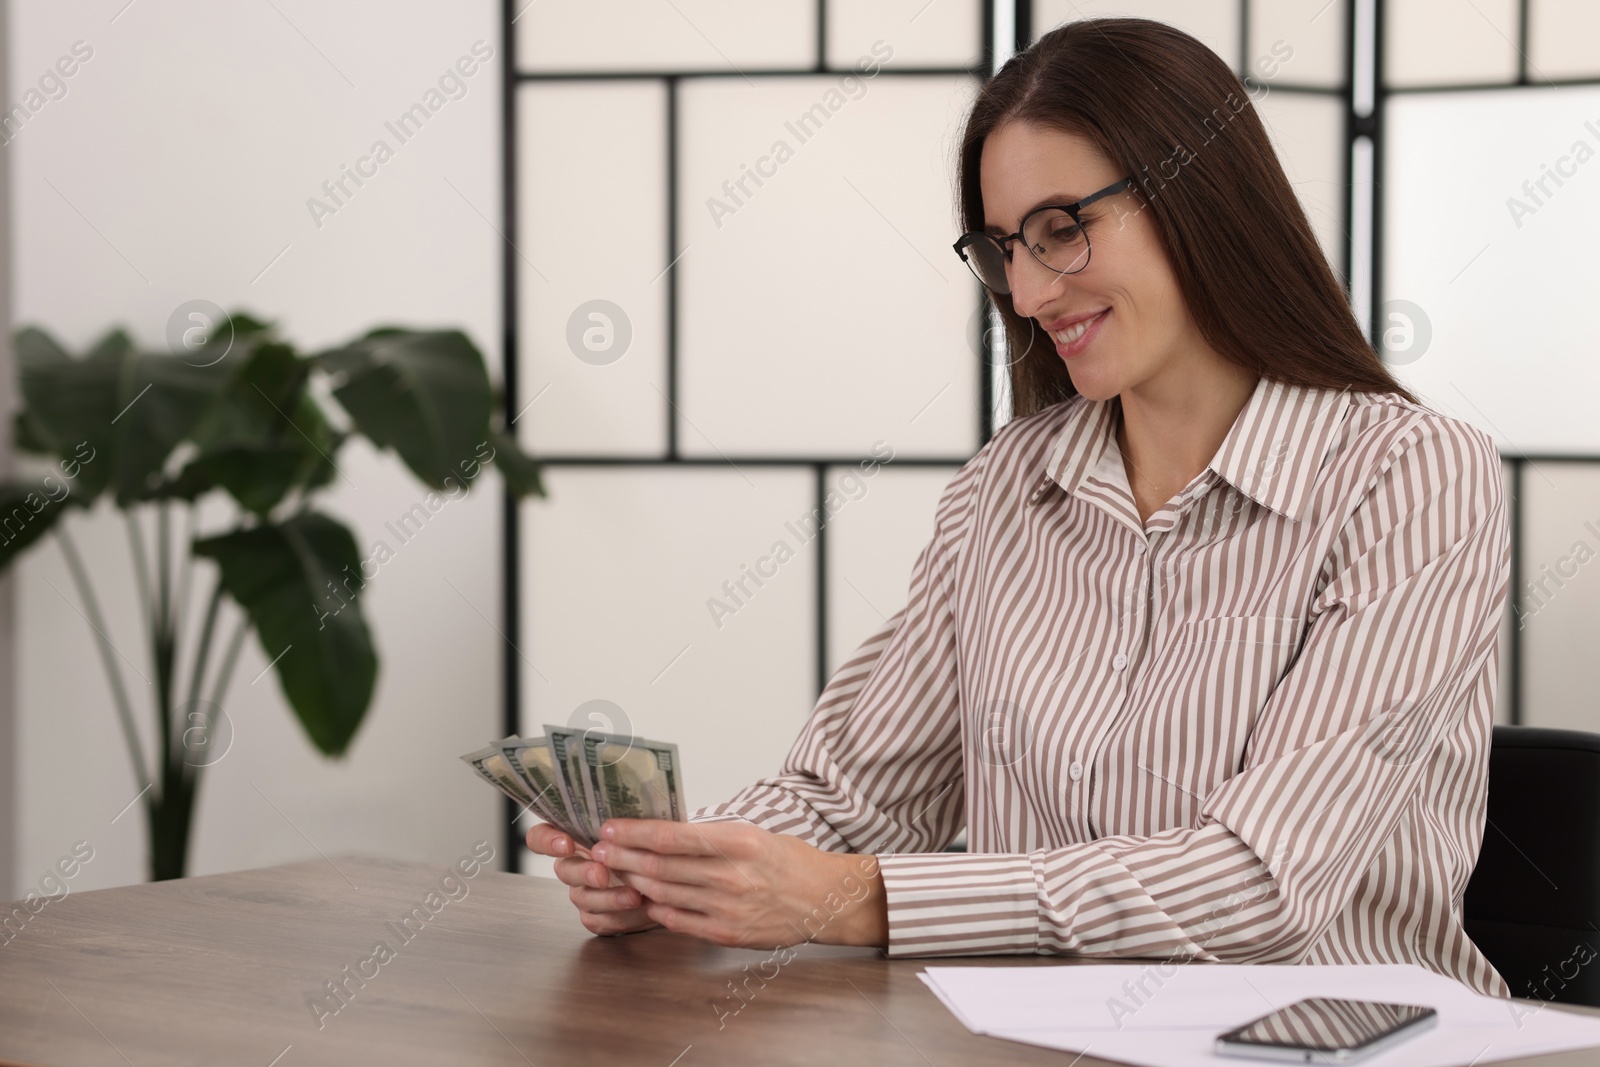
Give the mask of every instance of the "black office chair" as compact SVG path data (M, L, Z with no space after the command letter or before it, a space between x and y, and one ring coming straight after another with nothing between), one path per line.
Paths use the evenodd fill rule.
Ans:
M1465 895L1463 913L1466 932L1510 985L1513 996L1600 1006L1600 735L1555 729L1495 725L1491 752L1486 825L1481 853Z

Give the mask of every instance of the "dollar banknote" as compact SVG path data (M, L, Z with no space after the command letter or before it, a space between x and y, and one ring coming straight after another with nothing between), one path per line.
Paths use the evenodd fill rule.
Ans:
M460 757L481 777L520 805L539 810L534 793L527 783L512 767L497 745L491 745Z
M686 816L678 772L679 760L676 745L587 730L582 737L586 791L592 802L599 824L612 817L683 820Z
M547 737L527 738L513 736L498 743L498 748L511 768L532 791L539 808L538 814L546 821L566 829L573 826L575 822L559 784L560 773L556 767Z
M574 728L553 726L546 724L545 735L558 775L558 780L568 812L572 815L571 831L589 845L598 840L598 830L601 820L597 816L597 810L586 789L582 765L582 731Z
M583 849L595 844L601 824L612 817L686 820L678 746L629 736L546 724L543 737L510 737L460 757L481 777L542 820L568 833Z

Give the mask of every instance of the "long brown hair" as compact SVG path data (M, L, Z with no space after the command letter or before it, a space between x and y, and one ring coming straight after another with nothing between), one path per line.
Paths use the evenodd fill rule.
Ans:
M1188 307L1207 343L1229 361L1261 376L1295 385L1398 394L1417 402L1386 368L1363 333L1278 160L1245 85L1209 47L1173 26L1140 18L1094 18L1065 23L1010 59L983 87L968 114L959 151L960 222L966 232L985 228L978 166L985 138L1005 122L1018 120L1083 136L1134 180L1150 213ZM991 294L1006 325L1014 417L1026 416L1077 394L1064 364L1042 332L1015 312L1010 295Z

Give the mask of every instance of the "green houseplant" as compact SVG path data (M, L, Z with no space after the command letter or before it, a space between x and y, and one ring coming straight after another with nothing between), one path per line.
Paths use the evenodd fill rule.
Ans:
M48 534L60 544L105 670L148 822L152 881L184 874L195 800L219 708L246 633L253 630L296 717L315 748L329 757L344 753L364 718L375 687L379 659L361 607L362 559L350 529L314 506L316 494L340 477L336 454L352 434L392 451L435 493L464 493L491 462L515 496L543 495L538 467L497 423L495 397L483 356L462 332L383 328L330 350L303 356L258 319L238 312L214 329L190 333L170 353L141 351L116 329L76 359L40 329L24 328L15 337L22 403L12 426L18 451L43 457L49 472L0 482L0 570ZM146 760L119 660L67 518L104 496L124 514L146 638L157 751ZM215 492L237 504L232 530L195 538L198 503ZM212 561L216 575L196 620L183 617L197 558ZM224 598L241 608L241 621L226 639L216 631Z

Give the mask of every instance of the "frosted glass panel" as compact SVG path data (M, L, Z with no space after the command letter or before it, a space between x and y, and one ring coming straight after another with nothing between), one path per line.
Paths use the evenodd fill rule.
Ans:
M1600 137L1600 87L1399 96L1391 101L1388 118L1383 301L1389 302L1385 319L1397 375L1442 410L1447 405L1491 433L1505 452L1600 454L1600 427L1592 400L1600 391L1600 364L1594 359L1593 296L1600 288L1600 266L1585 235L1600 233L1600 198L1592 193L1600 171L1593 149Z
M683 0L538 0L525 6L516 21L518 66L524 71L612 71L657 70L733 71L781 68L809 69L815 65L817 20L814 0Z
M1600 644L1600 564L1593 562L1600 553L1600 464L1530 463L1522 476L1526 505L1522 559L1524 586L1523 722L1530 725L1600 732L1600 707L1594 696L1600 688L1600 658L1593 653Z
M519 403L524 408L515 425L521 441L536 453L662 455L666 450L665 351L666 284L660 277L666 265L665 90L658 82L530 85L521 89L518 144L519 194Z
M874 45L880 42L880 55L889 54L891 66L973 66L979 61L983 5L973 0L827 0L828 65L840 69L854 68L863 56L872 57Z
M1265 81L1279 80L1296 85L1339 87L1344 86L1346 70L1346 40L1349 15L1348 0L1253 0L1249 7L1250 37L1250 73Z
M1392 87L1513 81L1517 74L1518 0L1388 0L1385 9L1385 80Z
M524 504L524 642L520 650L524 727L567 722L579 705L596 698L617 704L634 733L677 743L684 763L688 802L693 808L723 799L751 780L776 770L815 701L815 547L802 544L784 525L812 508L814 479L808 470L663 468L547 469L548 500ZM782 562L761 561L784 538L794 552ZM769 573L759 586L745 574L746 567ZM729 605L731 615L707 607L714 599Z
M685 250L680 265L680 444L686 454L864 455L881 439L903 455L966 456L976 448L979 360L968 325L979 298L972 278L955 254L950 164L956 127L973 92L973 79L879 75L842 92L836 77L764 78L754 87L736 79L704 79L682 86L680 221Z
M1600 77L1600 4L1593 0L1529 0L1529 79L1535 83L1548 79Z
M828 562L829 632L828 668L830 673L849 657L867 637L906 604L911 574L917 555L933 536L935 511L940 496L958 468L880 468L870 478L854 465L829 469L828 482L847 503L829 520Z
M1153 19L1174 25L1205 43L1233 69L1238 70L1240 51L1240 14L1237 0L1136 0L1132 2L1113 0L1035 0L1033 10L1033 26L1037 37L1067 21L1100 16L1133 16Z
M1338 272L1344 240L1343 214L1349 191L1345 183L1343 156L1344 104L1339 97L1269 90L1254 101L1289 179L1310 220L1325 256Z

